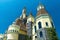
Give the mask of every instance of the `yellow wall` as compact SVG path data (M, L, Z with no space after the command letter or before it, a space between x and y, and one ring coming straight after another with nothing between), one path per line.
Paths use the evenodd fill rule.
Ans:
M30 17L27 19L27 23L30 21L34 22L34 17Z
M27 35L27 32L23 31L24 30L20 30L19 33L25 35Z

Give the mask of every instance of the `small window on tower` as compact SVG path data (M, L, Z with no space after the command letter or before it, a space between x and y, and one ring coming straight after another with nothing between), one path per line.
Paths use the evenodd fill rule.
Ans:
M48 26L48 22L46 22L46 26Z
M39 29L42 28L41 25L42 27L41 22L38 23Z
M13 31L14 33L14 30Z
M36 31L36 25L35 27L35 33Z
M51 24L53 26L54 26L52 21Z
M40 37L43 37L43 34L41 30L40 33Z
M37 36L34 37L37 38Z
M35 40L37 40L37 36L35 36Z

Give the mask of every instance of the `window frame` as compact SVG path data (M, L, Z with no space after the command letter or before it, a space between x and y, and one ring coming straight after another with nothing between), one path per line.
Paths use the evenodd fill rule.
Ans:
M38 22L38 25L39 29L43 27L42 26L41 22Z
M45 26L48 26L48 22L44 23L47 25Z
M43 33L44 32L40 31L40 37L43 37Z

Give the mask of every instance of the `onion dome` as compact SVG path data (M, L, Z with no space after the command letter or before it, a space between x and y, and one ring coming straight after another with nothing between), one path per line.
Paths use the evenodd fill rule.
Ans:
M31 14L33 13L31 11L28 17L28 18L31 17L35 17Z
M37 16L40 16L42 14L47 14L47 11L45 9L43 4L39 4L39 6L37 8Z

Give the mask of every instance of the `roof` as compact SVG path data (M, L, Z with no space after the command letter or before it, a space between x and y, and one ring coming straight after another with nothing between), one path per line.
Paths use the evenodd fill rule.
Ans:
M16 24L20 26L20 29L26 31L26 24L23 23L24 21L23 22L24 18L23 20L19 19L17 19L16 22ZM26 20L27 19L25 19L25 20Z
M32 13L31 11L28 17L29 19L29 17L33 17L34 18L33 14Z
M41 15L42 14L47 14L47 11L45 9L41 9L37 12L37 16Z
M45 8L43 4L39 4L37 8L37 16L38 16L42 14L47 14L47 10L46 12Z

